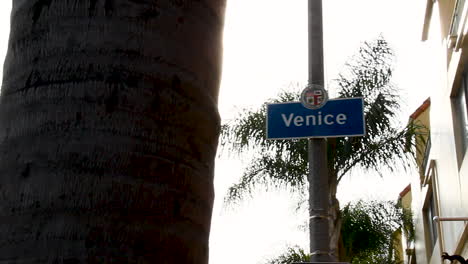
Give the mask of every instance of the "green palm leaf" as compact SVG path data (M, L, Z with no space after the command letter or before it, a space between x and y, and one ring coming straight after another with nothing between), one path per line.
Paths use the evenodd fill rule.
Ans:
M358 168L379 171L383 166L393 170L397 162L401 162L405 165L409 165L411 159L409 157L414 154L414 137L421 136L425 133L421 126L411 123L401 129L396 121L400 100L398 91L391 82L392 74L392 64L394 55L388 44L383 38L379 37L375 41L365 42L355 57L351 60L335 82L339 97L364 97L364 111L366 122L366 137L347 137L328 139L328 167L330 177L335 177L338 182L353 169ZM266 140L266 104L295 101L299 100L300 90L295 91L283 91L275 99L271 99L256 110L244 110L239 117L223 125L221 142L222 146L235 153L254 152L254 156L239 182L229 189L227 200L232 201L239 199L245 194L249 194L257 185L281 187L286 187L298 190L303 190L308 169L307 162L307 140Z

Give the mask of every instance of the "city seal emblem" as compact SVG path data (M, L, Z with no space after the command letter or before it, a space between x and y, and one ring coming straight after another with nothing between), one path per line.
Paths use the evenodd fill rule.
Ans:
M318 109L322 107L327 103L328 99L328 95L326 91L322 86L313 84L310 84L302 91L301 96L301 102L303 106L309 109Z

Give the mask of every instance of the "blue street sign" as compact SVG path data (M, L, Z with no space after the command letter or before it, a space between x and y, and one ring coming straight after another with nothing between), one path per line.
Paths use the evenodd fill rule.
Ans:
M273 139L315 138L330 137L361 136L365 135L365 125L363 109L363 98L345 98L329 100L323 107L317 109L307 109L299 102L272 104L267 105L267 139Z

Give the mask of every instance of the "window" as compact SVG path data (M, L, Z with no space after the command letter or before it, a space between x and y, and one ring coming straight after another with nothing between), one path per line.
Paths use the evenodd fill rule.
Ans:
M457 0L455 6L453 14L449 31L449 40L448 44L449 48L455 48L458 50L461 40L461 36L459 36L459 34L460 26L462 22L462 18L465 1L466 0Z
M432 166L432 164L429 164L429 158L431 147L432 145L430 136L428 136L426 140L426 142L424 150L424 155L422 160L422 164L420 168L420 177L421 183L423 186L425 179L425 174L428 168L428 166ZM432 162L434 162L433 160Z
M450 36L457 36L458 34L460 24L462 15L463 8L464 6L465 0L457 0L456 3L450 27L450 33L449 31Z
M424 208L424 215L425 221L427 224L426 229L427 227L427 243L426 243L431 254L437 240L438 236L436 224L434 223L433 219L437 214L434 196L432 192L428 195L430 195L429 199L427 202L427 207Z
M453 122L455 141L457 148L457 159L459 168L460 168L465 154L468 146L468 101L468 74L465 72L462 76L461 84L456 93L452 98Z
M427 192L423 209L423 219L425 234L426 246L428 259L430 259L432 255L439 236L437 223L433 220L434 216L438 216L437 191L437 171L436 162L433 160L431 160L429 169L428 173L426 177L426 182Z

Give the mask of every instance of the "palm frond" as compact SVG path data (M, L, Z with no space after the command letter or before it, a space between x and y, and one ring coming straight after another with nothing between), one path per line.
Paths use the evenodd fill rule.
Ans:
M297 246L292 246L294 247L288 247L286 251L277 257L268 261L267 264L290 264L296 262L300 263L301 262L309 262L310 260L310 255L306 253L303 249Z
M306 183L307 167L307 159L306 146L300 147L304 152L297 151L288 155L283 153L289 153L291 145L287 145L284 152L275 151L263 152L251 162L249 166L244 172L239 182L235 184L228 189L228 193L225 199L226 203L238 201L250 194L259 185L267 189L270 187L291 189L297 191L304 187ZM291 147L296 150L302 142L300 141L296 141L296 147Z
M414 138L426 133L423 129L412 122L401 128L396 119L400 104L399 92L391 82L394 54L386 41L381 37L376 40L364 43L355 57L347 65L346 69L341 73L336 81L339 97L364 97L364 113L366 121L366 135L362 137L345 137L329 139L327 151L329 175L339 180L355 168L379 171L384 167L393 170L398 162L407 167L411 164L412 156L417 151ZM257 110L244 110L239 117L222 126L221 146L230 148L230 152L239 153L251 152L254 156L239 182L230 188L227 200L233 201L252 191L256 186L261 185L292 188L301 187L305 184L308 170L307 161L307 140L266 140L266 109L267 103L276 103L298 101L301 93L296 91L282 91L275 99L271 99Z

